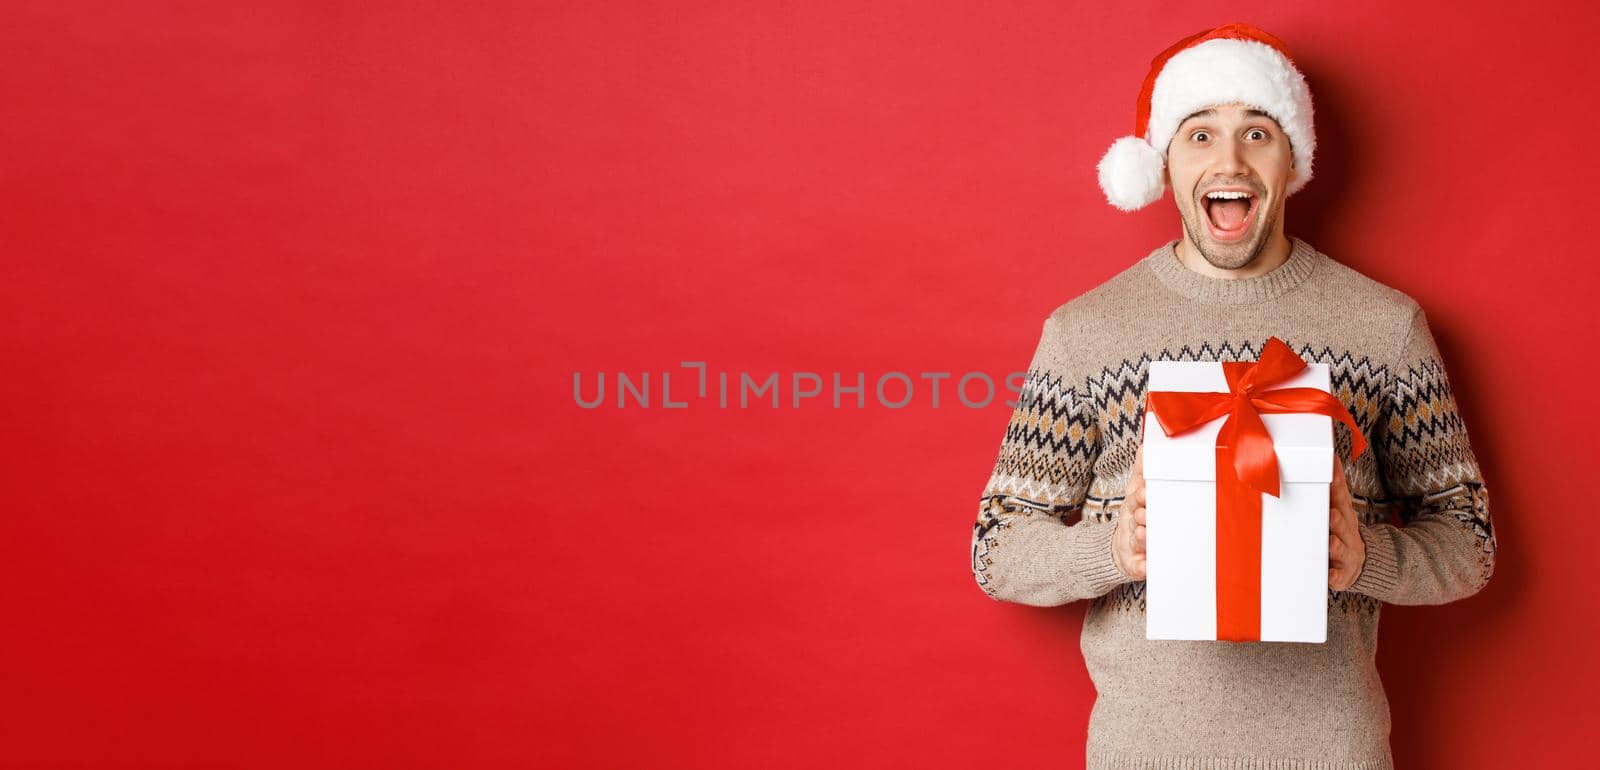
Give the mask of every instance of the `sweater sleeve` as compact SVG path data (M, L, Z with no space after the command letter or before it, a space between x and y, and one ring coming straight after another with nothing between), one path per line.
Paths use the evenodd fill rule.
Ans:
M1470 596L1485 586L1494 569L1497 544L1490 518L1487 489L1469 443L1467 432L1423 310L1418 306L1411 317L1409 330L1397 357L1392 361L1374 447L1386 489L1397 499L1402 527L1380 522L1360 525L1367 553L1364 568L1350 590L1396 605L1442 604Z
M1006 429L995 466L980 499L971 539L972 572L979 586L992 599L1036 606L1054 606L1102 595L1118 584L1130 581L1113 562L1111 544L1114 521L1081 520L1084 502L1091 479L1100 439L1093 403L1085 382L1071 380L1058 360L1057 351L1072 349L1054 315L1047 320Z

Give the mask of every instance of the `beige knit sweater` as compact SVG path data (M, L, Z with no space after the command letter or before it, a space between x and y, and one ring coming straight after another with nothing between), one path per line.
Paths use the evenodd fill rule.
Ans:
M1098 695L1090 717L1086 754L1088 768L1390 768L1389 708L1374 662L1381 604L1439 604L1470 596L1486 584L1494 568L1496 546L1484 483L1425 316L1414 299L1346 267L1292 236L1289 260L1268 273L1246 279L1213 279L1182 266L1171 242L1049 314L981 501L972 536L972 571L982 590L993 599L1043 607L1088 600L1080 646ZM1324 644L1145 640L1143 581L1131 582L1112 562L1111 538L1139 433L1150 360L1253 361L1274 334L1307 360L1330 364L1333 392L1356 419L1373 450L1350 463L1350 430L1335 422L1336 450L1349 481L1367 551L1365 567L1350 591L1329 592L1328 639Z

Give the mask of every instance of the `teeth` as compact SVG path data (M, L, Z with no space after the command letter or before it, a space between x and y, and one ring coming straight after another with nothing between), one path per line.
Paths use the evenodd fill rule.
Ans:
M1216 191L1205 194L1208 199L1246 199L1251 197L1250 193L1234 191Z

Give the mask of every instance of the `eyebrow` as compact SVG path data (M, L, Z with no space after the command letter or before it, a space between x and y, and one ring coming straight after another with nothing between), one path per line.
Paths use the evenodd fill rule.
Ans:
M1206 109L1191 114L1187 116L1180 122L1180 126L1192 119L1198 117L1205 117L1214 116L1217 114L1215 109ZM1256 118L1258 117L1271 119L1271 115L1263 111L1254 108L1245 110L1246 117L1251 118Z

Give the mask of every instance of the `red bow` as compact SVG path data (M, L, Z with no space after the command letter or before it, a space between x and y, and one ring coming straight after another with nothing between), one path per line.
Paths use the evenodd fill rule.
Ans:
M1344 422L1352 432L1352 461L1364 452L1368 442L1343 404L1329 393L1312 387L1268 388L1298 374L1307 364L1276 336L1269 337L1257 362L1221 362L1229 389L1228 393L1156 391L1147 393L1147 402L1167 436L1176 436L1195 429L1219 417L1228 417L1218 432L1216 447L1218 640L1247 641L1259 640L1261 560L1261 493L1280 496L1278 465L1272 439L1260 415L1264 413L1321 413Z

